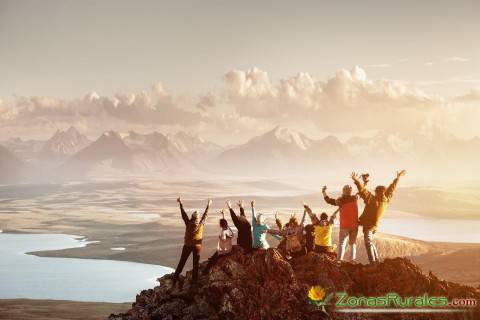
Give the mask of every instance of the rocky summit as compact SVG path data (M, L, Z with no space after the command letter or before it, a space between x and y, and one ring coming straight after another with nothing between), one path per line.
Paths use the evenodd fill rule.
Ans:
M337 264L331 257L311 252L304 256L287 260L276 249L260 250L248 255L243 253L241 249L235 247L230 255L220 258L207 275L201 275L205 262L201 266L198 285L190 285L191 272L180 278L176 286L172 288L172 275L166 275L159 279L160 285L153 289L145 290L136 296L136 301L126 313L110 316L109 320L218 319L473 319L480 319L480 307L455 308L456 312L426 313L422 312L404 313L343 312L335 303L339 298L336 293L345 292L351 297L380 297L395 292L401 297L438 297L480 299L480 291L475 288L441 280L431 273L425 274L407 258L386 259L380 263L369 265L346 263Z

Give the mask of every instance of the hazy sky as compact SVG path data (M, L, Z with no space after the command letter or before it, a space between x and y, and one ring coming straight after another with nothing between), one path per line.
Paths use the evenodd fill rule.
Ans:
M284 1L132 1L0 0L0 100L0 112L16 105L18 111L3 116L3 120L18 117L19 107L24 106L26 97L43 96L66 99L82 98L86 93L94 91L101 97L112 97L117 93L141 92L160 82L170 104L192 109L200 98L206 104L218 105L219 97L230 97L220 113L235 109L245 124L260 114L237 108L246 104L232 99L230 87L238 88L238 81L224 75L234 70L245 72L254 66L267 73L268 80L275 88L302 71L317 81L329 81L342 69L351 70L358 64L372 81L392 81L404 85L406 89L429 95L429 99L445 99L472 94L470 101L477 101L477 91L480 87L480 1ZM47 117L43 119L51 128L60 125ZM264 117L275 111L264 107L260 113ZM246 94L250 108L255 105L250 92ZM265 89L278 100L278 87L273 94L261 84L260 91ZM302 106L311 102L309 99L295 102ZM261 103L265 103L264 91L260 95ZM380 83L388 92L390 84ZM403 88L397 88L394 94L401 94ZM258 98L259 90L257 86L254 91Z
M318 77L326 77L341 68L349 68L358 65L366 69L372 78L389 78L411 82L449 82L448 86L437 86L427 89L456 93L480 83L480 1L470 1L281 1L130 1L0 0L0 96L5 98L12 95L49 95L67 97L82 95L91 90L107 95L120 91L137 91L160 81L173 90L183 92L199 92L220 84L221 76L231 68L245 69L255 66L267 71L274 79L302 72L308 72ZM453 57L463 58L469 61L445 61Z

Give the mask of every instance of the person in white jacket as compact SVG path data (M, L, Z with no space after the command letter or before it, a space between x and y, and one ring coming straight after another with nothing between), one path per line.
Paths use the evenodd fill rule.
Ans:
M207 265L203 271L203 274L207 274L212 266L217 262L219 258L226 255L230 253L232 249L232 241L234 236L234 232L232 230L229 226L227 221L225 218L225 214L223 209L221 212L222 217L219 221L219 225L221 229L217 245L217 249L213 256L208 259Z

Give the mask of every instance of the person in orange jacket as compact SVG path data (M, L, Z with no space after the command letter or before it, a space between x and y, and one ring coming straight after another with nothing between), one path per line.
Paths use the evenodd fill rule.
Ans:
M325 201L329 204L339 207L340 219L339 244L338 249L338 261L343 261L346 249L347 239L348 237L348 242L351 248L351 261L356 261L356 242L358 231L358 207L357 205L358 195L352 195L352 187L349 185L345 185L342 189L342 195L336 199L330 198L326 192L327 188L325 185L322 189L322 193Z

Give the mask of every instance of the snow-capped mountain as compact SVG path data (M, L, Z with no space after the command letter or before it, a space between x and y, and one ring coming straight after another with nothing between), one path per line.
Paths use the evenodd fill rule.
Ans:
M168 140L172 143L179 152L185 155L189 158L193 160L204 160L211 159L219 154L223 149L222 147L212 142L207 141L195 134L180 131L174 134L168 134L167 136Z
M315 159L315 154L322 151L324 146L334 142L328 139L324 141L316 141L311 139L299 132L283 127L277 127L260 136L254 137L244 144L222 152L215 161L215 167L224 171L231 171L244 174L260 173L262 174L277 173L281 174L286 172L307 171L316 166L316 163L319 163L326 158L322 158Z
M72 126L67 130L64 131L58 130L55 133L51 138L46 141L41 151L41 158L45 160L62 160L69 156L73 155L90 144L90 140L84 135L79 132Z
M164 135L158 132L154 132L149 134L140 134L131 131L124 139L125 143L132 151L134 161L133 162L135 171L147 172L171 170L175 171L183 169L191 166L180 150Z

